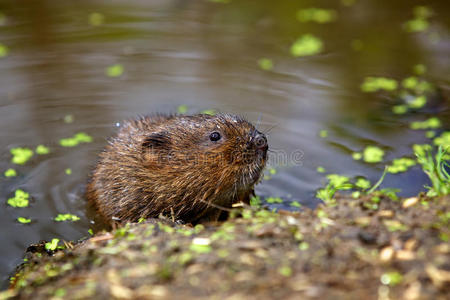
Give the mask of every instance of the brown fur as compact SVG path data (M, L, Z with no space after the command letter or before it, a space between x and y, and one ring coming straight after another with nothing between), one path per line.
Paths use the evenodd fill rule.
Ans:
M257 131L254 126L240 117L224 114L213 116L201 114L192 116L173 115L167 116L163 115L149 116L134 120L126 121L116 136L112 138L102 153L87 188L87 197L107 223L117 218L121 221L136 221L140 218L157 217L161 214L174 217L185 222L215 221L219 218L221 211L220 207L230 208L233 203L244 201L248 203L254 184L258 181L266 161L267 151L267 143L257 146L256 136L266 142L264 135ZM220 133L221 139L213 142L210 137L212 132Z

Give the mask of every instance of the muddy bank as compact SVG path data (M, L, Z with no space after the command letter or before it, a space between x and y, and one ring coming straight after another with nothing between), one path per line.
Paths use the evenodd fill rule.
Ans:
M414 198L395 201L383 197L375 209L368 204L373 198L350 199L339 196L335 206L319 206L315 211L306 209L297 213L286 212L274 213L263 210L242 209L238 216L218 226L172 226L169 221L164 223L151 222L129 225L109 233L99 234L71 249L57 251L53 255L28 253L28 261L15 276L12 289L3 293L0 298L10 296L19 299L47 299L51 297L69 299L93 298L144 299L151 298L176 299L189 298L212 299L297 299L304 298L354 299L444 299L450 291L450 246L449 242L450 196L437 199Z

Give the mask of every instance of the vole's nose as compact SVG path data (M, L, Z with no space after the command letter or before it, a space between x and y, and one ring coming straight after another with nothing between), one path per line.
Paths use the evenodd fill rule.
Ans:
M262 133L258 131L255 131L254 135L253 142L257 149L260 150L267 151L268 149L268 145L266 136Z

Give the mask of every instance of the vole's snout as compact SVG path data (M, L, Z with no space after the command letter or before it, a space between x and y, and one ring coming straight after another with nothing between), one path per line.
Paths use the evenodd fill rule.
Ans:
M252 141L256 149L259 150L263 151L264 153L267 152L268 148L268 144L266 136L262 133L256 130L253 133Z

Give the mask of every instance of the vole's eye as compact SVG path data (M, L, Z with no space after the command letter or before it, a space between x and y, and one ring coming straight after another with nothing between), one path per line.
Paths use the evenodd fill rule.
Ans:
M212 132L209 137L210 137L210 140L213 141L217 141L221 139L221 136L219 132Z

